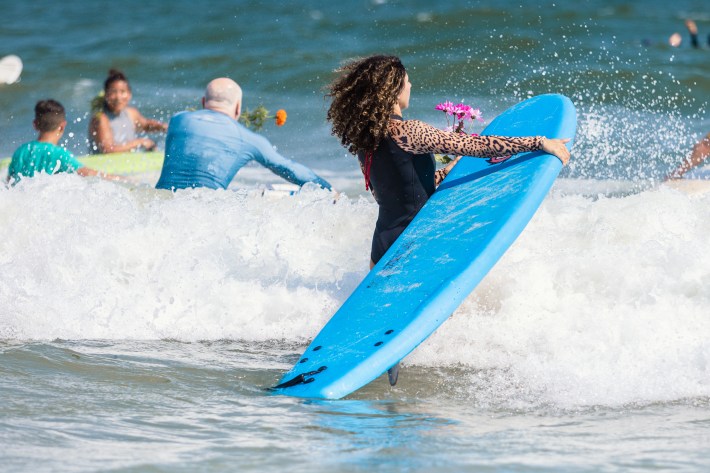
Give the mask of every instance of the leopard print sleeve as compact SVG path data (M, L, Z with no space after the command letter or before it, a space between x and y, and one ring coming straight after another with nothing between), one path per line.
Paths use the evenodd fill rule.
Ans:
M489 158L515 154L528 151L541 150L543 136L519 137L485 136L473 136L443 131L418 120L390 120L388 129L391 137L399 147L405 151L417 154L430 153L438 153L458 155L466 155Z
M436 170L434 174L435 180L435 185L438 187L440 183L441 183L448 174L448 170L444 168L441 169L437 170Z

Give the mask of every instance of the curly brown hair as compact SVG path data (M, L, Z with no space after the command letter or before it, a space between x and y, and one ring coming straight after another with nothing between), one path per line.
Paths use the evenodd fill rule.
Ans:
M341 74L329 85L329 93L325 96L333 99L327 113L327 120L332 123L332 134L340 138L341 143L354 155L359 151L374 151L387 132L387 126L392 110L405 83L406 71L400 59L394 56L375 55L366 58L350 61L336 71Z

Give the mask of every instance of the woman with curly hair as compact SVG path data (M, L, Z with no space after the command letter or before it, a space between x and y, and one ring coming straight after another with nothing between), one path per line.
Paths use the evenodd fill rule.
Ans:
M337 71L341 74L330 86L327 96L333 99L326 117L332 124L332 132L350 152L357 155L365 178L366 189L371 190L379 206L379 213L372 241L370 268L374 266L418 213L439 184L463 155L491 158L538 150L554 155L566 165L570 155L565 145L570 139L548 139L542 136L528 137L475 136L443 131L417 120L403 120L402 112L409 104L411 86L408 75L400 59L394 56L376 55L347 63ZM459 156L441 170L435 171L434 152Z

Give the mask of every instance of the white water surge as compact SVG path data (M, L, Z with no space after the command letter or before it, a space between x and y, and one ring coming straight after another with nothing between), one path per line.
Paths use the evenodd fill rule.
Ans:
M43 176L0 191L0 338L22 340L160 339L306 342L314 336L365 275L377 206L368 198L335 196L323 190L307 189L293 197L271 198L252 191L190 190L174 194L145 188L136 189L71 175ZM449 321L405 360L405 364L428 367L463 367L470 379L459 386L463 396L474 390L480 402L506 399L566 406L664 401L710 395L710 256L706 249L710 232L710 193L688 194L665 186L621 198L591 198L569 193L575 181L562 181L548 198L520 238Z

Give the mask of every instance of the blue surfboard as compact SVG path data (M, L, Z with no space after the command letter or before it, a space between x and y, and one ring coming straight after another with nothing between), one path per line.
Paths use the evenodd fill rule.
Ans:
M562 167L561 162L553 156L538 151L516 155L502 163L491 164L484 158L465 157L461 159L407 228L316 337L295 365L274 389L279 394L301 397L338 399L351 393L372 381L399 362L439 327L472 291L520 234L546 196ZM576 111L570 100L562 95L549 94L534 97L511 108L496 118L481 134L507 136L543 135L551 138L574 138L576 127Z

